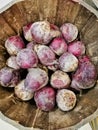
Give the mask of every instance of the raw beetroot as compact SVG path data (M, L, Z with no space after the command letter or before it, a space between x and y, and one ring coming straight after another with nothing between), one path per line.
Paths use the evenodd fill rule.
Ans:
M72 54L68 52L64 53L64 54L60 56L59 61L60 69L65 72L72 72L76 70L78 66L78 59Z
M76 26L70 23L66 23L64 24L60 27L60 31L61 30L63 36L67 42L71 42L75 40L76 39L78 34L78 30Z
M63 111L69 111L75 107L76 103L76 96L72 91L65 89L60 89L62 90L58 90L56 97L56 101L59 108Z
M37 42L37 43L48 44L53 38L61 35L60 30L59 32L59 28L52 24L51 24L47 21L38 21L40 22L36 22L32 24L31 28L31 32L33 40Z
M93 87L95 85L97 77L97 75L95 67L91 62L89 58L85 56L84 56L80 58L79 61L79 66L77 70L73 75L71 86L71 87L77 89L75 90L83 89L87 89Z
M48 80L48 75L46 71L42 69L38 68L32 68L30 72L29 70L29 73L27 75L24 83L25 87L29 89L33 92L34 92L40 89L46 85L47 85L49 78Z
M23 79L20 83L15 86L15 95L19 98L24 101L27 101L33 98L33 94L34 96L33 92L29 91L26 87L25 89L24 82L24 81Z
M55 93L54 89L49 86L47 86L43 88L36 92L35 91L34 98L34 99L38 108L44 111L49 111L53 109L55 105Z
M81 56L81 55L85 54L85 47L83 43L84 42L79 41L75 41L71 43L68 45L68 52L69 52L76 56L77 57Z
M25 45L21 37L17 35L16 36L12 36L7 39L5 43L5 46L7 50L10 55L17 55L18 52L25 47Z
M33 50L26 48L24 49L22 49L17 55L16 60L18 65L22 68L26 69L34 67L36 67L38 63L38 59L36 54Z
M0 85L2 85L4 87L14 87L19 83L20 79L20 75L19 71L17 71L13 69L8 67L5 67L1 69L0 72Z
M59 37L58 37L54 39L51 43L49 47L58 55L60 56L62 54L67 51L67 44L63 38Z
M55 71L51 76L50 81L51 86L58 89L67 88L69 87L71 81L68 74L60 70Z
M48 46L44 45L35 45L35 48L34 48L41 63L44 65L49 66L47 65L52 65L56 63L56 58L54 53Z

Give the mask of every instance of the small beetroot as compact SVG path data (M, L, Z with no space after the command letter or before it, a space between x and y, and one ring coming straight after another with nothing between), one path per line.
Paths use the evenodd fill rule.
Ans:
M37 42L37 43L48 44L53 38L58 36L62 34L60 32L58 28L58 27L55 26L55 25L48 23L50 22L44 21L38 21L40 22L36 22L32 24L31 28L31 32L33 40Z
M75 90L83 89L87 89L93 87L96 82L97 78L97 75L95 67L91 62L89 58L85 56L84 56L80 58L79 61L79 67L75 73L73 75L71 86L71 87L77 89Z
M81 55L85 54L85 47L83 43L84 42L79 41L75 41L71 43L70 43L68 47L68 52L69 52L76 56L77 57L81 56Z
M34 48L41 63L44 65L49 66L47 65L52 65L57 63L56 58L54 53L48 46L44 45L35 45L35 48Z
M40 89L45 86L48 82L48 75L46 71L42 69L38 68L32 68L31 72L30 70L26 77L25 81L24 85L25 83L25 87L26 87L32 91L33 92L34 92Z
M33 50L26 48L24 49L22 49L17 55L16 60L18 65L22 68L26 69L34 67L36 67L38 63L38 59L36 54Z
M67 42L71 42L75 40L76 39L78 34L78 30L76 26L70 23L66 23L64 24L60 27L60 31L61 30L63 36Z
M16 60L16 56L13 56L9 57L6 63L8 66L14 69L20 69L19 65L18 65Z
M19 71L17 71L13 69L8 67L5 67L1 69L0 72L0 85L2 85L4 87L14 87L19 83L20 79L20 75Z
M71 81L67 73L66 73L62 71L58 70L54 72L51 77L50 82L51 86L58 89L64 88L68 88L70 84Z
M23 27L23 32L24 36L27 41L32 41L33 39L31 33L31 26L32 24L31 23Z
M49 47L58 55L60 56L62 54L67 51L67 44L63 38L59 37L58 37L54 39L51 43Z
M47 86L43 88L36 92L35 91L34 98L34 99L38 108L44 111L49 111L53 109L55 105L55 93L54 89L49 86Z
M25 45L21 37L17 35L16 36L12 36L7 39L5 43L5 46L7 50L10 55L17 55L18 52L25 47Z
M64 54L60 56L59 61L60 69L65 72L72 72L76 70L78 66L78 59L72 54L68 52L64 53Z
M16 86L15 87L15 95L19 98L24 101L27 101L33 98L33 93L26 88L25 88L24 84L24 80L23 80Z
M59 108L63 111L69 111L75 107L76 103L76 96L72 91L65 89L60 89L62 90L58 90L56 97L56 101Z

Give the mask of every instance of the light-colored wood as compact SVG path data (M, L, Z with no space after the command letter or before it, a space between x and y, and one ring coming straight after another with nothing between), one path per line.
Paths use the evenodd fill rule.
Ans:
M74 24L78 27L80 35L80 39L85 43L86 47L86 52L91 58L91 59L96 66L97 72L98 70L98 24L96 16L85 8L77 3L75 3L70 0L35 0L25 0L14 5L9 9L1 14L0 15L0 68L2 68L5 64L6 59L8 56L4 47L5 40L10 36L15 35L18 33L22 36L22 27L28 23L29 23L40 20L48 20L49 22L57 24L59 27L65 22L70 22ZM21 130L22 129L26 130L27 128L25 127L31 127L30 129L34 129L32 128L33 125L36 129L55 130L74 130L86 123L90 121L98 116L98 82L95 87L92 89L85 92L84 92L82 97L77 96L77 103L76 108L69 112L63 112L56 108L53 111L49 112L37 111L37 109L33 100L27 102L23 102L16 98L14 94L13 95L13 90L1 87L0 88L0 110L6 117L5 118L2 114L0 114L1 118L7 121L16 126ZM36 112L38 112L37 116L36 116ZM23 126L21 126L17 124L21 124ZM7 117L11 118L10 119L6 118ZM14 120L15 122L11 121Z

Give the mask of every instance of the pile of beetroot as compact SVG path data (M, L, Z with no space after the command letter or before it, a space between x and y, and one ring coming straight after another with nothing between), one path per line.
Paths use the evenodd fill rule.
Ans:
M1 69L0 72L0 84L5 87L14 87L15 93L16 96L22 100L25 101L32 99L34 97L35 102L38 108L44 111L49 111L51 110L57 105L61 110L66 111L73 109L76 104L76 97L75 93L69 88L73 88L74 90L81 91L81 90L90 88L94 86L96 82L97 76L96 72L95 67L90 60L85 54L85 46L82 41L79 41L77 37L78 35L78 30L76 26L70 23L67 23L63 24L59 29L57 26L46 21L41 21L31 24L27 25L23 27L23 31L24 37L29 43L28 44L24 43L23 39L19 36L12 36L8 38L5 42L5 47L10 56L7 60L6 65L7 63L7 66ZM26 69L27 70L27 74L22 78L23 73Z

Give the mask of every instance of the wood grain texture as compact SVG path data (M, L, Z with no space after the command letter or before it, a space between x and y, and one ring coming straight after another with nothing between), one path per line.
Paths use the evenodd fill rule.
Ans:
M48 20L49 22L57 24L60 27L63 23L68 22L74 23L78 28L80 33L80 37L83 42L85 43L86 47L86 54L90 56L92 61L96 66L97 71L98 69L98 23L96 17L90 12L79 4L76 4L70 0L53 0L55 1L49 0L41 0L43 1L37 0L26 0L16 4L6 11L1 14L0 15L0 67L1 69L5 65L6 59L8 56L4 47L5 40L9 37L9 36L18 34L22 35L22 27L28 23L29 23L40 20ZM78 94L77 97L77 104L75 108L71 111L69 112L63 112L56 108L53 111L49 112L44 112L40 110L37 109L33 100L27 102L23 102L18 99L17 98L14 94L13 95L14 91L6 88L2 88L0 85L0 111L7 117L14 120L17 124L18 125L16 126L20 128L20 124L22 125L20 129L27 129L26 127L33 127L37 129L52 130L74 130L89 121L98 116L98 112L95 114L98 109L98 84L96 84L96 86L92 89L84 93L82 97L81 98ZM24 127L22 128L22 126L26 126ZM9 121L8 119L5 120ZM16 123L11 123L14 124Z

